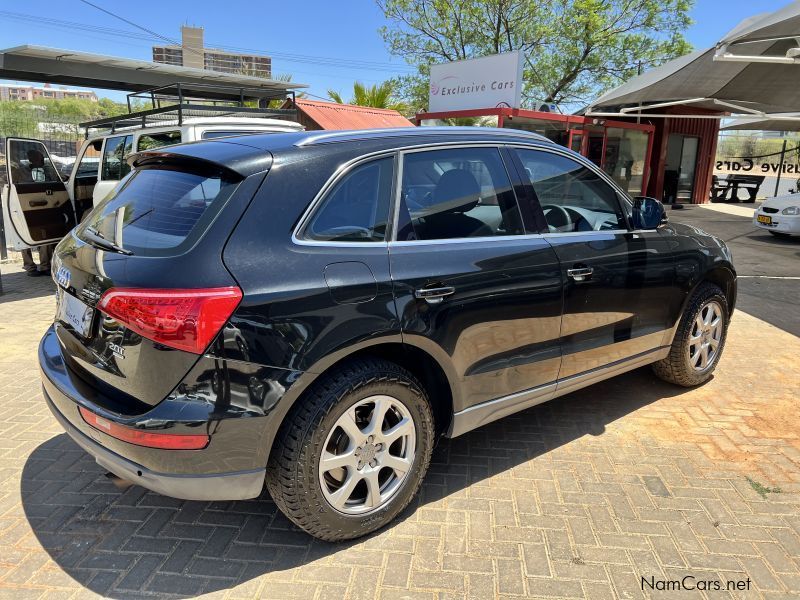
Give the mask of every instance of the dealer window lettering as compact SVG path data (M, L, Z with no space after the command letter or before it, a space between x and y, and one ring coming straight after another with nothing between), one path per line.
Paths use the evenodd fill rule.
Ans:
M641 586L641 590L672 591L694 590L703 591L745 591L750 589L751 581L749 577L743 580L729 580L724 582L717 580L708 580L698 579L692 575L687 575L680 579L669 580L665 579L657 579L653 576L648 577L640 576Z
M800 164L786 163L763 163L756 165L752 159L744 159L740 161L717 161L715 165L715 170L725 169L729 171L738 171L749 172L756 168L763 173L776 173L780 171L783 173L800 173Z

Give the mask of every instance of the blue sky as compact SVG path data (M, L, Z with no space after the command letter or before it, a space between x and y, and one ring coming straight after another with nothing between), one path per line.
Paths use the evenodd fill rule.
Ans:
M179 39L181 23L204 26L206 46L233 46L273 55L273 73L292 73L294 81L311 84L310 94L326 97L328 89L339 90L348 98L354 80L375 83L410 70L403 60L388 54L378 30L385 22L381 12L372 0L308 0L293 2L239 0L178 2L167 0L138 0L134 3L91 0L95 3L167 38ZM40 0L36 3L0 2L0 48L32 44L150 60L153 41L143 32L77 0ZM695 23L687 32L688 40L698 48L710 46L741 20L758 12L769 12L786 5L788 0L696 0L692 15ZM84 31L65 25L63 21L128 32L123 36L117 31ZM100 93L121 100L125 95L117 92ZM332 58L343 61L330 64Z

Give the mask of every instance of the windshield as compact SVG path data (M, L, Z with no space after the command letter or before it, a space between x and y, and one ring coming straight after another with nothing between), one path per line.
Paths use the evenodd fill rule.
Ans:
M96 245L103 241L133 254L147 256L177 255L187 250L206 229L238 185L238 180L229 179L219 174L205 174L165 169L142 169L135 172L98 205L76 232L83 241Z

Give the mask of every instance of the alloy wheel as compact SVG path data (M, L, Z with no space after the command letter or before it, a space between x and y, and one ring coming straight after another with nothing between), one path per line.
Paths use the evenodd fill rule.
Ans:
M385 505L396 493L411 470L414 459L416 440L415 424L409 410L396 398L386 395L373 395L359 401L339 417L326 439L319 465L319 480L325 500L336 510L347 515L360 515L374 511Z
M719 353L724 326L724 314L721 306L716 300L711 300L703 305L698 312L692 325L687 345L687 354L689 363L694 370L700 372L708 370L715 362Z

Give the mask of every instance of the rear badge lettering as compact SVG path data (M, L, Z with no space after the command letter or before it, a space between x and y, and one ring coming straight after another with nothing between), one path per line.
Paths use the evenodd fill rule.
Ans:
M68 289L71 281L71 274L68 268L62 266L57 269L56 275L56 281L62 288Z
M125 358L124 348L117 344L112 343L108 343L108 347L117 358L121 359Z

